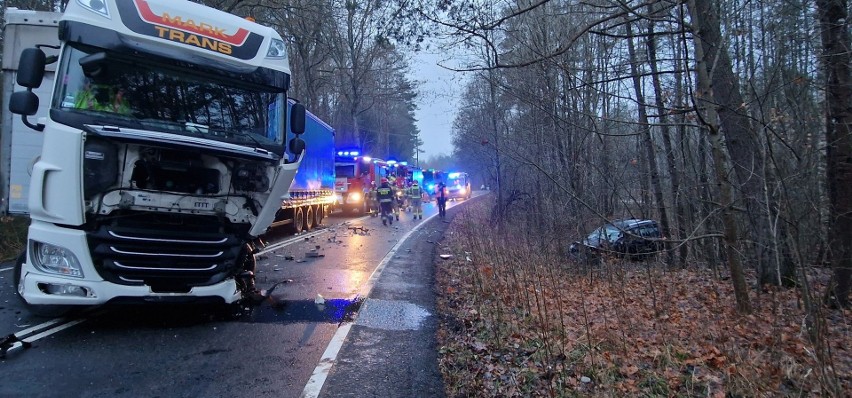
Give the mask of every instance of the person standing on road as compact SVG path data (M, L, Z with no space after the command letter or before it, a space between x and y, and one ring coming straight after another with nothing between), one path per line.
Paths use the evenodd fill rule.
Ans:
M438 205L439 213L440 218L444 218L446 214L447 193L445 184L441 181L436 188L436 200Z
M409 202L411 206L413 219L422 219L422 191L419 186L417 181L413 181L409 189L408 190Z
M371 217L375 217L380 212L380 208L378 203L377 194L377 187L375 181L371 181L370 184L369 189L367 193L367 197L368 209Z
M383 178L380 185L377 190L377 198L379 203L382 221L383 225L387 225L389 220L391 225L393 222L394 193L387 179Z

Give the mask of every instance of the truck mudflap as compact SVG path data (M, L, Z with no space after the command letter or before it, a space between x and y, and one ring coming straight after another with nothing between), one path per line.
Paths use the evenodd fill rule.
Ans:
M268 197L251 228L249 232L251 236L257 237L265 233L273 222L278 211L281 207L282 200L287 199L283 197L288 191L292 183L301 162L304 157L304 152L295 163L280 163L276 171L276 175L272 187L272 191Z

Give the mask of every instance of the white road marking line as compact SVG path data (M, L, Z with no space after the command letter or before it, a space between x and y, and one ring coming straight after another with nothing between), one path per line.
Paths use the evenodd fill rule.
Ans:
M21 340L28 342L32 342L51 335L81 323L87 320L87 318L81 318L57 326L53 328L44 331L35 335L24 338Z
M65 318L57 318L50 320L38 325L13 333L20 338L25 335L28 335L38 330L44 329L61 322L65 320Z
M22 338L19 336L19 340L29 343L33 342L61 331L81 323L87 320L87 318L81 318L60 325L41 332L35 335ZM22 342L16 342L11 345L7 351L7 354L23 346ZM58 322L65 319L61 318L57 318L57 319L43 323L44 324L25 330L27 331L31 331L31 329L36 329L45 324Z
M328 346L324 352L319 362L300 396L303 398L309 398L318 397L322 387L351 328L352 323L346 323L337 329Z
M317 398L327 378L339 352L352 326L352 322L348 322L338 328L307 383L300 396L302 398ZM365 302L362 305L362 309L368 304L366 300L371 292L384 269L396 253L412 234L418 230L428 221L438 215L433 214L420 222L413 228L405 234L399 240L383 259L360 290L358 296L364 298Z
M264 249L257 253L258 255L265 254L278 249L295 243L300 242L312 237L321 235L329 232L330 227L320 230L303 234L298 236L293 237L286 240L274 243L267 246ZM359 218L347 221L348 222L362 221L369 216L365 216ZM338 224L334 226L343 226L346 222Z

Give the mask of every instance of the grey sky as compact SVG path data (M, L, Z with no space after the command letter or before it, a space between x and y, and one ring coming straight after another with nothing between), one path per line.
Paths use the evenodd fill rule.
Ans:
M437 65L439 62L445 64L445 54L436 53L434 49L416 53L411 62L411 79L420 82L419 95L417 102L418 109L415 114L423 143L420 161L439 155L452 153L451 134L455 111L463 86L463 80L461 74L449 71Z

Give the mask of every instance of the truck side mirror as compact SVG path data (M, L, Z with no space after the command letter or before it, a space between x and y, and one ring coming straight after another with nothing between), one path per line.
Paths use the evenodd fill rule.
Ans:
M31 116L36 114L39 104L39 99L37 95L31 91L18 91L11 94L9 102L9 109L13 114L17 114L25 116Z
M45 126L42 124L32 124L27 118L27 116L31 116L36 114L39 106L39 97L29 89L26 91L18 91L11 94L9 102L9 110L14 114L18 114L22 115L22 120L25 125L37 131L43 131Z
M303 104L295 103L291 106L290 115L290 128L293 133L297 135L303 134L305 130L306 118L306 110Z
M38 88L41 84L43 80L45 72L46 58L44 51L38 48L26 48L22 53L20 57L16 80L19 85L31 89Z
M17 84L27 88L27 90L15 92L10 96L9 105L9 109L12 113L22 115L22 120L25 125L37 131L43 131L45 126L42 124L32 124L26 117L35 115L38 109L39 104L39 100L36 94L32 92L33 89L40 87L45 75L45 67L47 60L46 54L39 48L27 48L22 52L20 57L16 79Z

